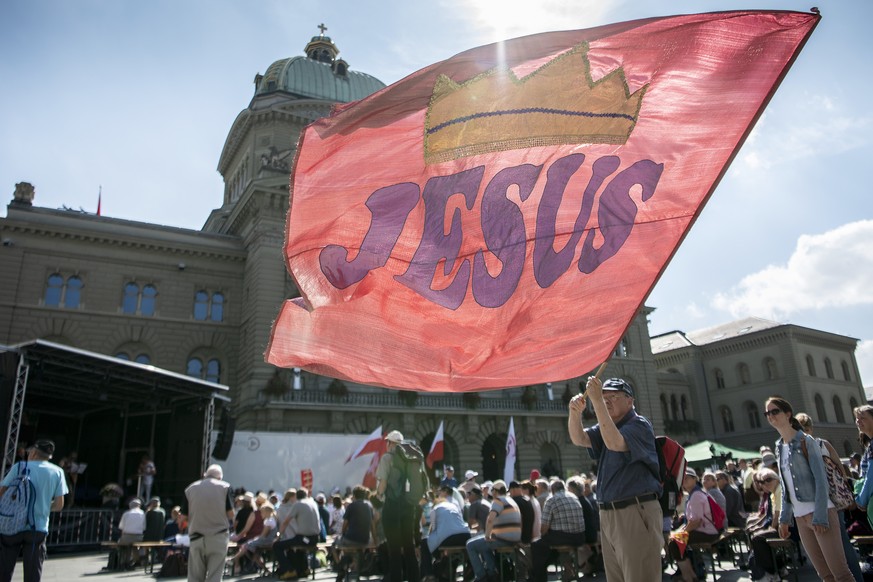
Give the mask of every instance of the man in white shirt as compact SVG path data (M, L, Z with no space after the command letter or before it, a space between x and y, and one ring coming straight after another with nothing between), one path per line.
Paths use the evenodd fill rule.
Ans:
M134 543L142 541L145 528L145 514L141 508L142 503L137 497L129 502L129 510L124 512L119 523L119 528L121 535L118 541L119 557L119 565L121 569L132 569L139 560L139 556L134 554L131 550Z

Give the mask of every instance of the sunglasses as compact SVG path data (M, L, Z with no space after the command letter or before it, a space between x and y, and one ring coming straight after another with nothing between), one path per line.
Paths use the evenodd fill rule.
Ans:
M777 480L776 478L770 477L769 478L763 479L758 481L759 484L763 484L772 482Z
M773 409L766 411L765 410L762 414L766 417L775 416L784 411L781 411L783 410L776 408L778 409Z

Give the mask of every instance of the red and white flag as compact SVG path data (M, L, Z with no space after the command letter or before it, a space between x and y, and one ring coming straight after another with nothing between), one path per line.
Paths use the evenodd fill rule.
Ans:
M284 251L286 265L302 296L285 302L274 326L266 356L270 363L372 385L428 391L468 391L559 381L584 375L609 358L821 18L817 13L746 10L645 19L582 30L543 33L475 48L421 70L359 102L336 107L331 116L314 121L302 133L293 172Z
M515 468L517 452L517 445L514 427L514 420L511 416L506 445L506 453L504 473L504 481L508 484L515 479Z
M426 464L429 469L433 469L435 463L444 459L444 430L443 421L441 421L430 448L430 450L426 458Z
M345 462L346 464L354 459L367 454L379 453L379 457L386 447L382 433L382 427L381 425L365 438L353 453L351 453Z

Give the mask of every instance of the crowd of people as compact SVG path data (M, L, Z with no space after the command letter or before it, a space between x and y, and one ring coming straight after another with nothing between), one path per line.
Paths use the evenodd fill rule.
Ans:
M478 582L499 582L499 558L506 548L523 549L514 562L516 580L544 582L556 547L575 547L582 572L602 568L608 580L644 580L672 565L675 579L693 582L702 576L694 545L720 542L724 527L745 530L750 550L745 566L754 580L779 580L784 564L775 561L767 540L790 539L800 546L823 581L863 580L861 561L849 538L869 534L873 479L867 479L873 456L873 405L854 409L862 452L845 465L829 442L814 437L811 417L795 411L786 399L774 395L763 402L763 413L774 430L774 445L763 445L757 458L729 460L722 467L688 467L682 480L682 500L676 507L665 505L652 423L635 411L633 387L624 380L589 378L584 396L574 397L569 404L568 430L571 442L587 449L597 468L595 475L542 476L535 470L523 481L480 481L477 471L468 470L460 482L449 464L439 484L410 499L410 475L398 461L403 435L395 430L386 435L386 450L376 471L377 487L372 491L360 485L343 495L312 494L305 488L291 488L283 493L234 491L222 478L222 467L214 465L186 489L186 501L166 514L157 496L143 505L139 498L132 499L119 524L121 548L140 541L174 540L181 533L189 538L189 580L220 580L230 559L234 570L265 570L264 555L269 550L277 562L282 581L310 575L312 551L320 541L330 543L328 559L341 582L351 566L350 551L362 556L355 567L383 575L385 582L433 582L450 577L448 553L465 552L470 578ZM0 535L2 580L9 579L19 552L24 552L25 580L39 580L49 513L60 509L67 491L63 471L49 462L54 446L48 441L39 441L28 450L28 471L38 490L37 526L30 531ZM18 463L0 483L1 497L24 468ZM834 494L835 481L855 486L845 503ZM597 423L585 428L582 413L591 406ZM119 554L124 566L133 565L139 557L131 551ZM228 559L228 542L237 547Z

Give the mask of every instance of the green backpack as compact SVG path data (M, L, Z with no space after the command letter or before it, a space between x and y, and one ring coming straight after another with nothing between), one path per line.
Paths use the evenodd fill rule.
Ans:
M428 478L426 473L423 452L414 442L405 440L397 444L392 454L392 462L386 490L386 497L391 500L404 502L410 505L417 505L424 495L428 487Z

